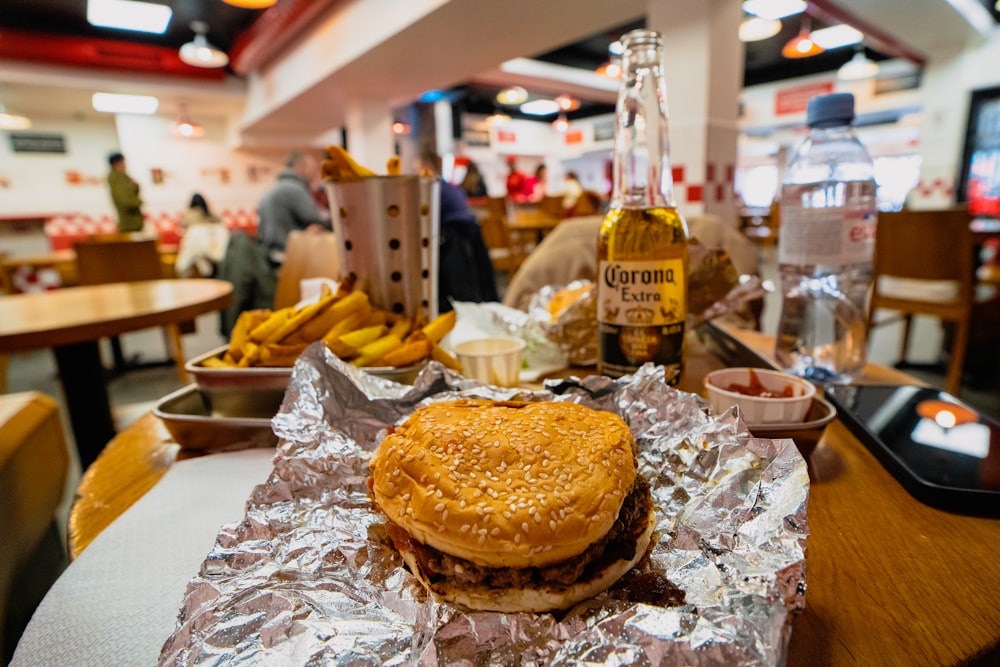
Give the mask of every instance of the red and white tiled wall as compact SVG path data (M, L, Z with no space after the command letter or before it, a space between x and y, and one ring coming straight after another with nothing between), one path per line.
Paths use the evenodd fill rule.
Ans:
M84 214L55 215L45 223L45 233L48 238L52 250L72 249L74 243L95 234L108 234L117 232L117 222L109 215L94 217ZM145 215L147 228L151 227L159 238L162 245L170 246L178 244L182 233L180 225L181 212L162 212ZM224 209L219 213L224 225L231 230L242 230L252 235L256 233L257 223L257 214L255 210L239 209Z

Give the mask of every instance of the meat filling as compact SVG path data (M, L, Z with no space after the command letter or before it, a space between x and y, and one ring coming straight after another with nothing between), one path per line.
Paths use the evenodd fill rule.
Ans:
M645 530L652 503L648 482L639 476L625 501L613 526L602 539L590 545L583 553L554 565L538 568L495 568L480 566L461 558L449 555L413 539L399 526L390 523L389 535L399 547L407 545L414 552L424 575L433 583L447 576L458 583L495 588L515 588L544 585L567 585L586 580L612 562L631 559L634 555L638 539Z

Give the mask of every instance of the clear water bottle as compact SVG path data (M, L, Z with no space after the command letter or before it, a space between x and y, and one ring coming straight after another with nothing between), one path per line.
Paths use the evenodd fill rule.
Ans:
M807 108L808 135L790 156L780 194L781 210L778 263L783 298L776 342L776 359L789 372L818 383L847 382L857 377L865 366L867 337L865 301L871 281L877 211L873 161L853 131L854 97L848 93L837 93L811 98Z

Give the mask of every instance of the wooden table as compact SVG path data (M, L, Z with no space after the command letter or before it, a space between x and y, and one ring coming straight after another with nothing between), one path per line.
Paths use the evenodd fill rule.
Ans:
M51 267L59 273L61 287L75 286L77 282L76 253L72 248L34 255L4 257L0 262L0 269L10 276L14 276L18 270L24 267L28 267L36 271L40 269ZM176 245L158 245L163 278L171 278L176 276L175 268L178 250Z
M996 664L1000 657L1000 611L996 591L1000 589L1000 567L996 552L1000 544L1000 520L961 516L933 509L914 500L838 420L829 426L809 462L812 481L808 512L810 531L807 546L807 589L805 611L793 621L788 665L941 665ZM112 441L84 478L70 520L72 552L77 555L93 537L158 481L180 451L154 416L148 414ZM722 365L695 342L690 347L682 388L700 392L703 373ZM738 339L765 357L772 356L773 338L756 332L729 330ZM912 383L914 379L896 370L869 364L863 382Z
M184 280L171 279L68 288L40 293L8 295L0 298L0 353L53 348L81 465L85 469L91 464L115 433L98 343L98 339L138 330L191 320L200 314L225 308L231 302L232 284L217 280Z

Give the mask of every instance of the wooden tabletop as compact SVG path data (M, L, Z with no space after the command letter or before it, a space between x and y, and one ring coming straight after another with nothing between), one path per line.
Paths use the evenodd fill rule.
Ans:
M809 462L812 481L808 508L809 534L806 556L808 586L805 611L793 621L788 665L924 665L995 664L1000 654L1000 610L996 593L1000 588L1000 520L962 516L937 510L914 500L838 420L829 426ZM115 438L83 478L70 519L71 551L76 556L109 523L156 483L181 451L157 419L149 413ZM700 376L718 364L693 344L681 388L700 392ZM914 383L908 375L871 364L861 381L880 383ZM772 354L773 338L756 332L731 330L731 334L766 357Z
M111 336L130 331L160 326L193 318L201 314L226 307L230 299L232 284L225 281L205 279L166 279L68 288L38 293L7 295L0 298L0 352L11 352L59 346Z

